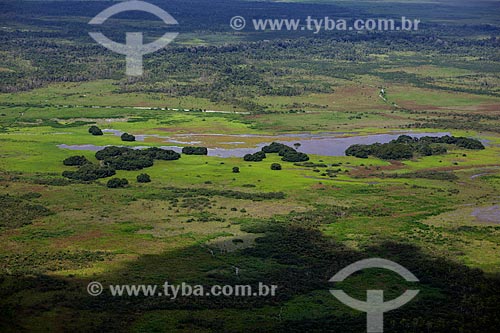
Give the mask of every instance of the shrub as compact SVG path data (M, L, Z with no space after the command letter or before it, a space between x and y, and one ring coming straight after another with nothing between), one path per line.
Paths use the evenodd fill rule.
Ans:
M282 170L282 166L278 163L273 163L271 166L271 170Z
M235 173L240 173L240 171L239 167L233 167L232 172Z
M147 174L141 174L137 176L137 182L142 183L147 183L151 182L151 179L149 175Z
M325 168L329 166L323 163L304 162L298 162L300 163L294 163L294 165L299 166L311 168Z
M127 186L128 184L128 180L126 179L112 178L114 179L110 179L107 183L107 187L110 188L122 188Z
M259 162L266 158L266 154L264 152L260 151L253 154L248 154L244 156L244 161L245 161Z
M93 181L101 178L105 178L110 177L116 174L116 170L108 166L102 167L92 164L86 164L82 166L76 171L65 171L62 173L63 177L75 180L86 181Z
M208 155L208 149L205 147L185 147L182 149L182 153L188 155Z
M283 156L282 160L288 162L304 162L309 160L309 158L307 154L299 152L293 151L286 151Z
M132 142L136 140L135 136L127 133L123 133L121 136L121 140L127 142Z
M98 127L94 125L95 126L91 126L88 131L91 134L95 136L102 136L103 134L102 130Z
M91 163L86 157L82 156L73 156L68 158L63 161L63 164L67 166L80 166Z

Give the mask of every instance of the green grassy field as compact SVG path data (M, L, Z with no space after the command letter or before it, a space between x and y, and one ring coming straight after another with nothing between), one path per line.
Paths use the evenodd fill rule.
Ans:
M0 170L2 170L0 194L21 198L37 192L37 197L27 200L32 204L42 205L51 211L50 215L37 218L20 228L4 229L1 236L3 264L2 269L13 274L46 274L76 287L96 278L103 283L128 282L131 278L152 283L165 276L171 281L212 282L211 271L230 277L231 266L240 266L247 278L277 269L273 260L258 261L241 253L257 246L256 240L268 234L258 225L270 220L286 226L298 216L304 216L333 207L342 207L351 212L346 217L318 224L323 235L352 251L365 252L369 247L389 241L417 246L422 254L479 269L492 276L499 274L500 260L497 254L500 243L500 227L477 219L472 214L476 208L494 206L499 189L498 138L495 134L454 130L452 135L484 138L491 143L484 151L454 150L445 155L425 157L396 164L374 158L311 156L312 162L324 164L328 167L308 168L282 162L278 156L269 156L264 162L245 162L240 158L224 158L201 156L184 156L178 161L156 162L154 166L142 171L118 171L117 177L128 179L131 185L125 189L107 189L105 180L89 184L50 185L67 169L61 161L78 153L97 163L92 151L73 151L57 148L59 144L107 146L123 144L118 136L111 133L95 137L87 132L89 124L95 123L102 127L137 134L175 135L189 133L204 134L223 133L227 135L291 133L349 130L364 135L398 130L398 126L375 127L386 117L397 118L393 124L403 125L415 117L399 111L366 112L359 118L351 119L353 113L340 111L297 114L250 115L191 113L178 111L117 108L105 109L37 107L4 108ZM289 299L278 307L271 305L238 314L237 319L225 329L242 330L245 318L261 317L260 329L272 329L275 316L288 320L314 320L330 314L357 316L319 290L312 290ZM184 310L164 310L148 311L133 320L133 330L141 332L189 321L195 316L198 321L213 321L213 312L201 309L189 313ZM25 327L34 329L43 320L47 328L64 319L68 310L63 307L23 320ZM279 200L240 199L226 196L226 190L249 193L284 192L287 198ZM414 178L405 178L405 174L431 170L452 172L459 178L455 181ZM425 104L432 103L433 97L421 100L419 94L389 95L400 100L412 99ZM47 100L50 88L32 92L34 104ZM153 178L152 184L137 184L134 178L145 171ZM438 297L442 293L429 284L421 299ZM235 309L217 311L218 320L233 318ZM39 299L28 293L23 299L33 305L43 302L47 295ZM147 140L131 146L160 146L162 140ZM341 166L335 179L326 175L332 164ZM217 145L221 138L207 138L203 145ZM270 171L271 163L283 163L282 171ZM229 251L213 257L207 249ZM195 193L204 190L219 191L210 196ZM247 146L251 147L257 141L249 136ZM240 167L240 174L231 173L232 166ZM389 277L382 285L394 283L394 277ZM172 189L190 189L177 195ZM438 98L440 105L445 105L447 100ZM194 329L190 325L178 332ZM22 259L27 253L31 257L28 261ZM77 323L88 321L85 315ZM158 260L163 263L152 270ZM472 177L486 172L488 176ZM370 283L366 276L362 283ZM401 177L385 177L396 174Z

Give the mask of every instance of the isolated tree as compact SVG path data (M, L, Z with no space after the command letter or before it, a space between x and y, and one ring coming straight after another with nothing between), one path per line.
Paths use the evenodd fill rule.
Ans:
M103 134L102 130L98 127L94 125L90 127L88 131L91 134L95 136L102 136Z
M137 176L137 182L142 183L147 183L151 182L151 179L149 175L147 174L141 174Z
M113 178L107 182L107 187L110 188L122 188L128 185L128 181L127 179Z
M121 136L121 140L127 142L132 142L136 140L135 136L127 133L123 133Z
M233 167L232 172L235 173L240 173L240 171L239 167Z
M273 163L271 166L271 170L282 170L282 168L281 164L277 163Z

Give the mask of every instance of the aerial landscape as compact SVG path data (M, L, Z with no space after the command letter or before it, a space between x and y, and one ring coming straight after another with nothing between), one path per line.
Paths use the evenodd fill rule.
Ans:
M259 1L254 0L48 1L0 0L0 332L482 332L498 332L500 321L500 1L425 0L319 0ZM332 290L340 290L367 305L373 290L383 290L384 305L411 289L420 291L410 300L381 313L378 327L369 309L361 310L342 302ZM165 42L162 47L142 53L139 60L127 54L141 47L112 51L113 44L99 42L96 31L119 44ZM373 258L387 260L339 280L332 277L349 265ZM128 11L98 20L121 3ZM410 278L387 266L389 260L412 274ZM254 292L238 296L236 286L246 286ZM397 23L393 30L386 28L387 19Z

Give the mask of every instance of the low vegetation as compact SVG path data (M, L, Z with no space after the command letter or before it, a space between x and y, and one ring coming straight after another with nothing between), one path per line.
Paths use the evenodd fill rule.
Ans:
M21 198L8 195L0 195L0 230L7 229L18 228L31 223L34 220L38 218L50 215L52 212L42 205L30 202L29 198Z

